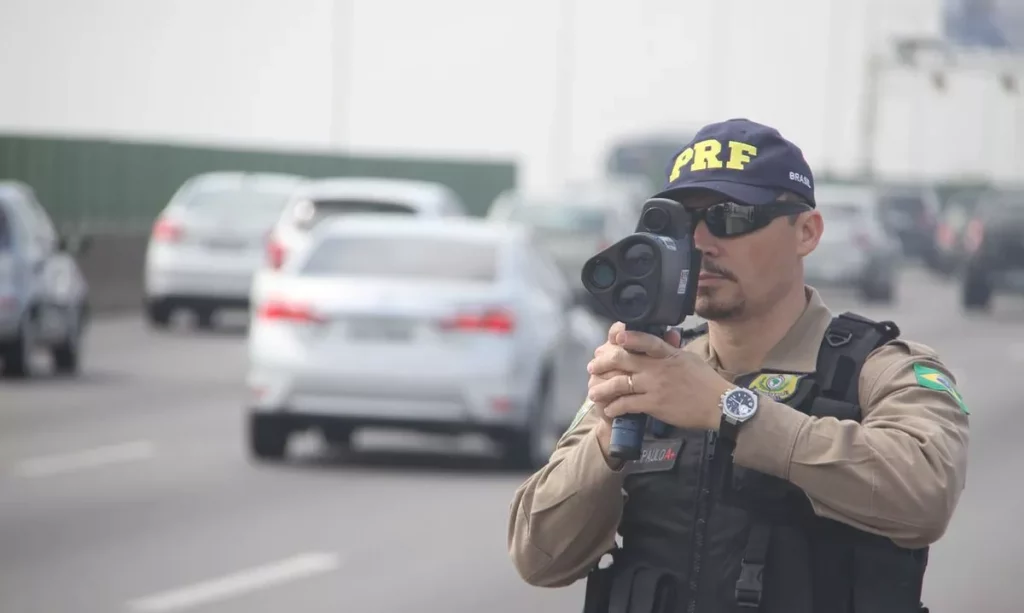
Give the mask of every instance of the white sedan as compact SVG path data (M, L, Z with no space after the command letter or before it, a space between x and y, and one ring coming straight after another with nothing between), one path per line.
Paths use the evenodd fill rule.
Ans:
M144 269L144 289L147 321L154 327L163 328L169 324L175 311L181 309L193 311L201 328L211 327L218 309L247 309L254 274L263 265L267 236L293 192L303 181L302 177L268 173L215 172L195 176L182 185L156 220L147 246Z
M378 215L355 215L323 222L310 234L310 238L267 283L259 304L254 305L248 342L250 403L248 417L249 447L256 459L283 458L290 435L301 430L319 430L329 443L347 445L354 430L363 427L399 429L448 434L483 433L501 445L507 461L523 467L543 464L586 393L586 364L606 332L573 303L570 287L525 228L470 218L435 219Z

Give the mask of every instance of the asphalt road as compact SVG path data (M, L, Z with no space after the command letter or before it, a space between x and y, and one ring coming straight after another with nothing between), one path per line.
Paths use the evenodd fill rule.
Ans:
M15 613L208 612L212 613L454 611L486 611L490 613L578 611L583 585L557 590L530 588L517 578L504 551L507 504L523 475L500 471L482 445L453 456L437 452L438 444L411 437L366 436L364 451L344 456L324 455L313 441L305 441L299 458L282 467L253 465L245 457L242 435L244 344L242 333L148 332L138 317L97 321L90 334L84 375L76 382L47 377L24 383L0 383L0 612ZM1024 368L1024 300L1004 299L992 315L966 318L959 312L956 290L916 271L906 276L897 305L891 308L863 308L842 293L824 292L832 310L857 309L869 316L895 319L908 337L936 346L957 375L974 416L970 476L958 513L947 535L934 550L925 592L932 611L958 613L976 607L989 613L1019 613L1017 553L1024 549L1019 520L1024 516L1024 444L1024 419L1017 385Z

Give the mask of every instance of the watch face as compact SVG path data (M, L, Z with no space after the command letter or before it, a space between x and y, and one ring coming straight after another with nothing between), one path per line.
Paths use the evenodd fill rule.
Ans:
M746 419L753 415L756 410L757 406L756 398L753 392L745 389L731 391L726 397L724 403L724 409L730 416L741 420Z

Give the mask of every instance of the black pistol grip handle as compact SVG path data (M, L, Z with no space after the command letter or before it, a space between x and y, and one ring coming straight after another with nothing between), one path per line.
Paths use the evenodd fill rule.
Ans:
M608 453L610 457L627 461L639 459L641 453L644 435L647 427L648 416L641 414L631 414L616 417L613 421ZM656 325L652 326L648 325L626 324L626 330L644 332L660 337L664 335L665 327Z

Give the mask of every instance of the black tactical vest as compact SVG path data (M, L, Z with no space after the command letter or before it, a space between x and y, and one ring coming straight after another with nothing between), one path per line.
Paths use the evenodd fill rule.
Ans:
M648 430L641 459L628 463L624 488L627 498L619 530L623 546L612 551L612 566L593 569L588 578L585 613L927 613L920 600L928 549L906 550L885 539L815 515L804 492L786 481L733 465L731 445L714 433L655 426ZM858 388L860 369L871 350L899 336L899 329L891 322L877 323L846 312L833 320L824 335L814 373L778 373L797 377L759 373L736 380L737 385L749 386L759 374L757 389L811 416L861 421ZM690 340L707 331L704 326L687 335Z

